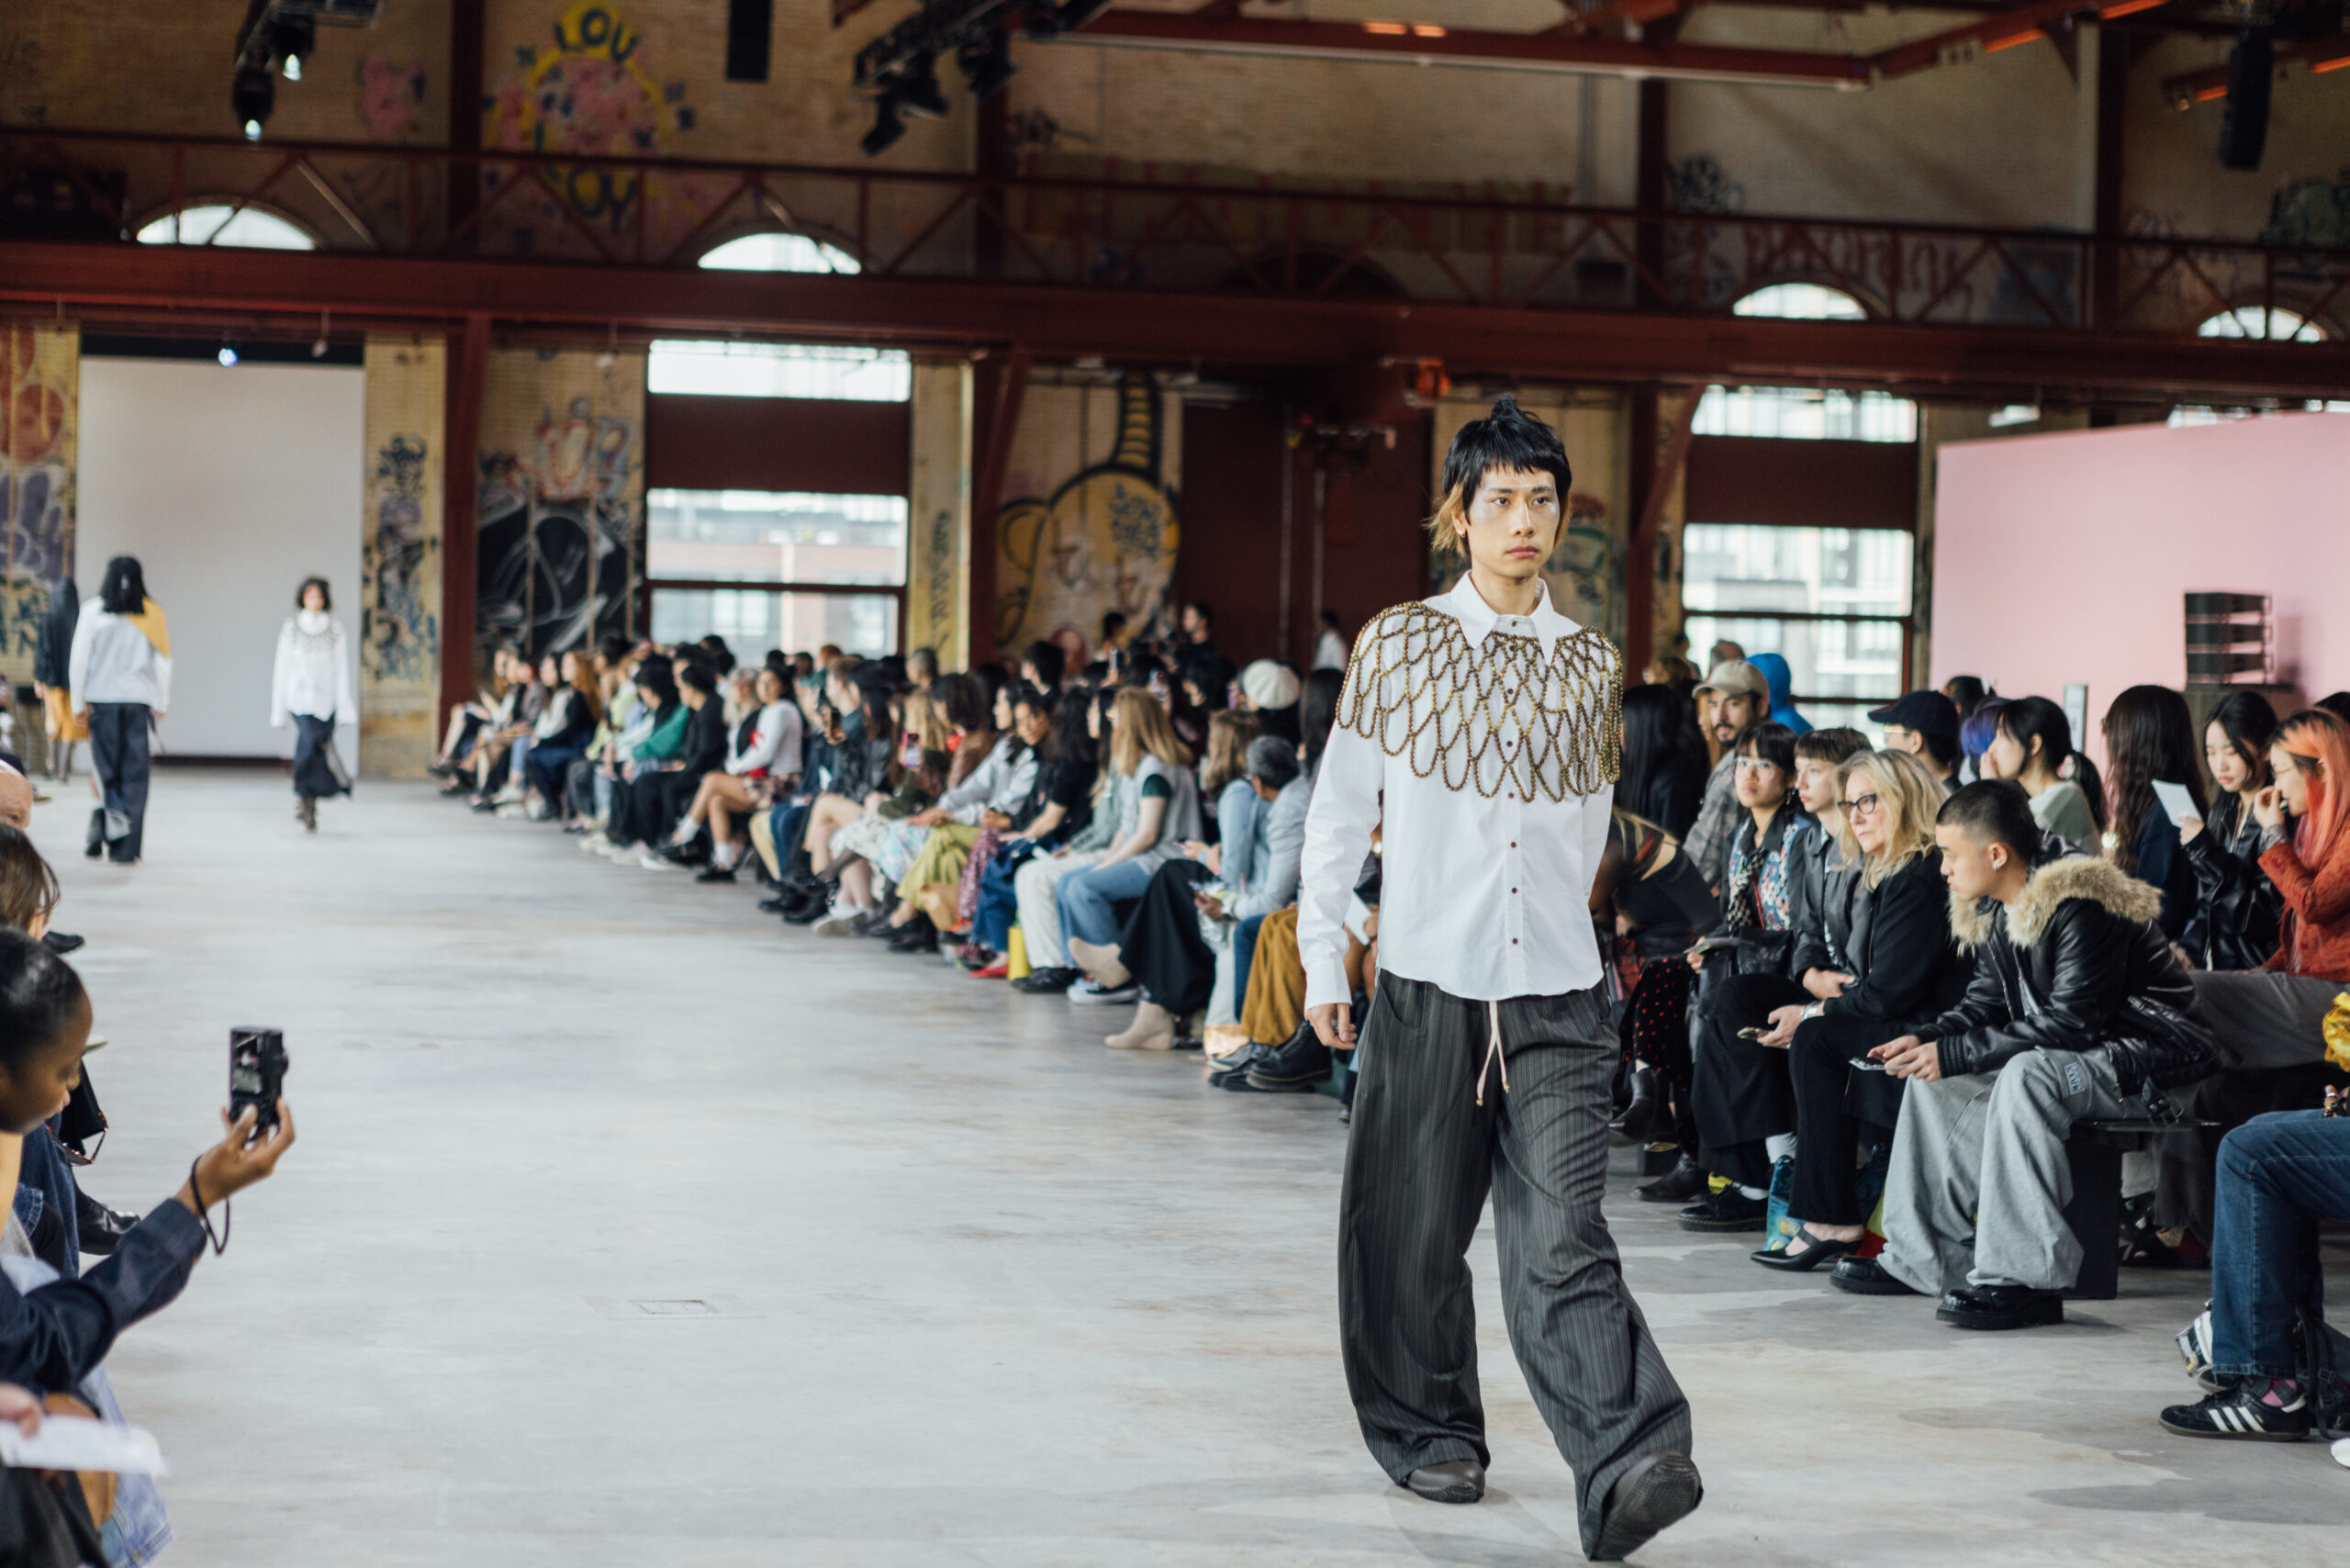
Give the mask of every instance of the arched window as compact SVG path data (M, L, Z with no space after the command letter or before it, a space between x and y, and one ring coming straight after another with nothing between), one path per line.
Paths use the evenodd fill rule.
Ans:
M139 230L136 238L140 243L208 245L303 251L318 249L314 237L285 218L251 206L237 207L223 203L191 206L152 220Z
M698 265L707 269L855 274L861 272L861 264L845 252L829 243L795 233L765 232L747 234L722 243L701 256Z
M2298 342L2321 342L2328 335L2319 324L2293 310L2278 308L2240 307L2213 316L2198 325L2197 335L2206 338L2245 339Z
M1865 319L1868 315L1860 301L1846 292L1811 283L1785 283L1764 286L1741 297L1733 307L1734 313L1741 316L1798 319Z

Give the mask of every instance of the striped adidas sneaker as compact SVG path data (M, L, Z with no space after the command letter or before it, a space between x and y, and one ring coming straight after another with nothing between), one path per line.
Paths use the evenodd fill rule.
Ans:
M2187 1436L2275 1441L2298 1441L2311 1435L2314 1423L2300 1386L2292 1381L2244 1378L2233 1388L2215 1394L2194 1405L2168 1407L2162 1412L2161 1422L2167 1429Z

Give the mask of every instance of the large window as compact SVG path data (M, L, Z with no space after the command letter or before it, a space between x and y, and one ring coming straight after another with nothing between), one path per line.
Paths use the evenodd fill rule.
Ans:
M662 643L718 633L745 660L771 648L813 652L827 644L869 657L899 652L906 577L908 506L906 497L671 489L648 491L648 577L652 589L652 636ZM665 340L651 344L646 382L651 393L905 402L911 399L911 357L905 351L840 345ZM705 269L855 274L857 260L835 246L800 234L757 233L729 240L700 257Z
M1787 658L1798 708L1816 725L1847 724L1874 735L1864 713L1907 689L1914 538L1908 531L1691 522L1684 533L1685 635L1700 661L1717 641L1728 638L1751 654L1775 652Z
M654 588L652 635L666 643L717 633L744 659L755 659L769 648L811 652L828 643L870 657L896 652L906 569L908 510L905 497L649 489L647 575Z
M1913 443L1918 438L1915 403L1877 391L1849 392L1833 388L1714 386L1707 388L1693 417L1693 434L1815 440L1830 439ZM1858 299L1839 290L1810 283L1784 283L1760 287L1735 302L1733 312L1743 317L1821 320L1863 320L1868 314Z
M309 233L282 217L252 206L239 207L224 204L190 206L152 220L137 231L140 243L207 245L303 251L314 250L317 242Z

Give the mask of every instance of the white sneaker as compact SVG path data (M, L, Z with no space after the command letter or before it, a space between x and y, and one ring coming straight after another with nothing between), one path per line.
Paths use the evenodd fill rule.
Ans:
M616 864L633 864L643 852L635 844L615 845L608 843L602 853Z
M602 854L610 847L610 842L601 831L592 831L580 836L576 846L585 853Z
M494 813L497 818L507 820L523 820L528 816L527 809L520 802L508 802L498 806Z
M693 868L671 860L653 851L647 850L641 855L638 863L646 869L656 870L681 871Z
M815 935L822 936L846 936L852 935L852 928L856 922L871 913L868 907L854 905L837 906L811 927Z
M519 787L509 786L498 791L493 799L497 804L520 804L523 800L523 792Z

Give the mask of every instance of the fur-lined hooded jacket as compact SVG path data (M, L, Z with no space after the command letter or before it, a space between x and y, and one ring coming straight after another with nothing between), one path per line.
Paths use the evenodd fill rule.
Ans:
M2025 1050L2110 1051L2123 1098L2134 1095L2148 1083L2168 1088L2194 1081L2212 1071L2217 1062L2209 1035L2190 1014L2194 995L2188 977L2161 929L2162 890L2128 876L2105 860L2070 855L2039 864L2014 905L1952 899L1951 923L1956 942L1975 957L1975 978L1961 1001L1918 1034L1937 1044L1940 1070L1946 1077L1990 1072Z

